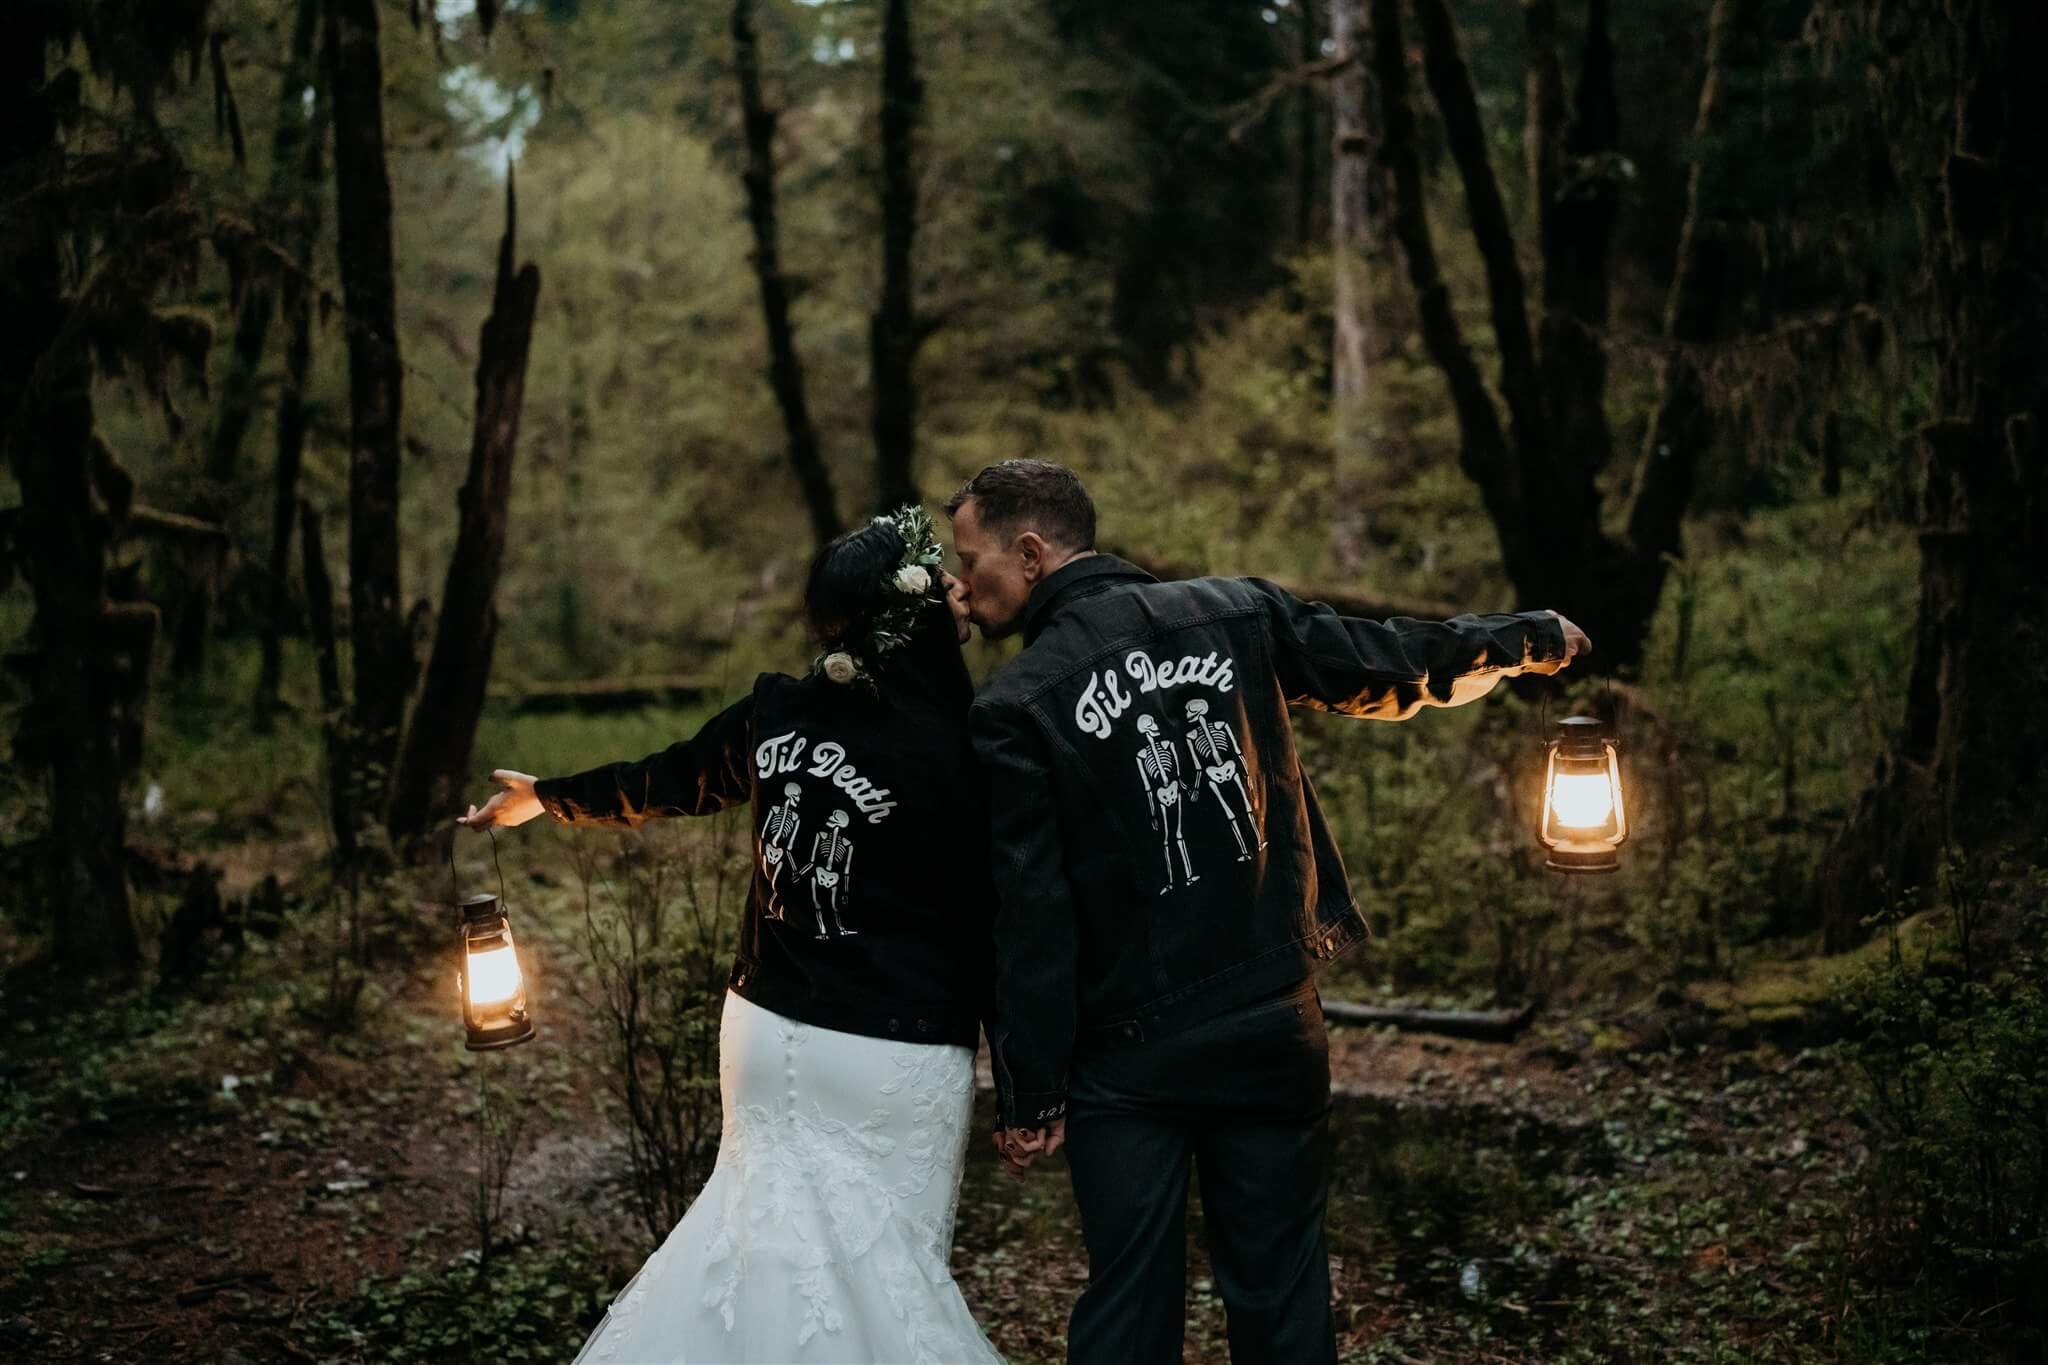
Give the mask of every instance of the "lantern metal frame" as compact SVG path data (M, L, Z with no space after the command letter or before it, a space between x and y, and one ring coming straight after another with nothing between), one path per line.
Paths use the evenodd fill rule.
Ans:
M1599 718L1573 715L1558 722L1558 735L1546 743L1547 759L1537 826L1538 837L1548 851L1547 868L1568 873L1603 873L1618 870L1618 849L1628 836L1628 825L1619 764L1619 744ZM1606 823L1596 828L1566 826L1556 821L1555 785L1560 775L1604 776L1612 804Z
M480 892L456 903L460 918L456 985L466 1032L466 1047L470 1052L503 1049L531 1040L537 1033L528 1005L522 966L516 991L501 1008L494 1002L490 1019L481 1018L470 996L469 961L474 947L500 945L513 953L517 964L517 951L508 916L496 895Z

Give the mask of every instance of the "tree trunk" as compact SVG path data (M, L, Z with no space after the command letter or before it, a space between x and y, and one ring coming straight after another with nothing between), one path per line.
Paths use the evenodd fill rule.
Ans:
M1359 55L1332 78L1330 88L1332 111L1331 170L1332 346L1331 388L1333 459L1332 551L1340 573L1351 574L1362 568L1368 527L1361 501L1371 481L1370 438L1365 415L1373 317L1369 193L1372 150L1368 106L1370 85L1361 51L1367 40L1365 0L1330 0L1331 35L1339 56L1350 52Z
M1303 81L1296 95L1296 142L1300 163L1297 169L1295 217L1297 245L1304 250L1313 245L1318 174L1321 170L1316 138L1318 96L1312 83ZM1320 58L1322 28L1317 19L1315 0L1297 0L1295 7L1298 39L1296 61L1304 70ZM1357 5L1363 0L1346 0Z
M252 269L245 284L207 462L207 474L216 483L231 484L239 475L240 451L256 407L258 370L274 312L276 271L265 263ZM289 56L281 80L270 176L264 203L264 226L277 223L291 211L303 169L302 150L308 126L304 92L314 83L314 45L319 15L319 0L297 0Z
M2036 129L2048 125L2048 9L1989 0L1951 0L1944 35L1955 62L1948 145L1923 223L1942 340L1935 418L1920 433L1924 482L1920 617L1902 735L1852 821L1830 851L1821 887L1825 934L1832 948L1863 938L1862 918L1884 907L1884 895L1926 878L1943 843L1970 853L1992 850L2011 838L2038 842L2048 825L2048 793L2039 776L2048 759L2048 714L2038 702L2048 683L2048 415L2040 411L2048 362L2048 186L2040 175Z
M1540 359L1530 332L1526 288L1471 81L1445 0L1414 0L1422 27L1424 67L1464 189L1472 230L1487 271L1490 316L1500 357L1499 386L1508 412L1505 427L1455 319L1430 238L1396 0L1373 0L1374 70L1380 82L1396 236L1407 257L1425 341L1446 378L1460 426L1463 468L1479 487L1500 541L1504 566L1521 605L1552 607L1577 620L1600 645L1590 666L1605 672L1637 662L1664 579L1664 554L1673 553L1690 486L1656 479L1640 490L1632 525L1658 520L1662 535L1619 544L1603 530L1598 478L1611 443L1604 408L1607 367L1600 333L1607 317L1618 121L1605 0L1592 0L1577 112L1567 121L1556 49L1554 0L1528 0L1530 126L1524 144L1544 242L1543 347Z
M352 755L357 766L355 812L366 821L382 811L406 701L417 666L401 606L398 516L402 374L395 311L391 194L385 162L377 0L325 0L325 16L334 122L339 262L348 335L352 458L350 464L349 595L353 669Z
M131 968L140 960L125 876L120 703L140 692L149 659L147 639L125 678L107 638L113 614L107 593L107 550L123 490L111 459L94 438L88 356L64 337L68 313L57 215L19 216L0 251L0 437L22 494L11 537L13 553L34 594L33 653L18 661L30 684L30 699L14 742L14 761L51 771L50 839L56 895L52 908L56 961L80 972ZM61 177L64 159L56 115L58 95L44 65L54 13L31 7L0 22L0 201L25 202L35 188Z
M1507 406L1509 444L1519 468L1524 526L1543 527L1546 553L1527 560L1531 578L1516 577L1517 588L1534 599L1551 596L1561 557L1556 547L1555 489L1548 455L1548 423L1527 309L1526 287L1505 205L1492 167L1470 72L1465 62L1446 0L1413 0L1423 40L1424 73L1443 123L1449 149L1461 176L1474 237L1485 265L1491 318L1500 360L1500 386Z
M817 544L824 544L843 530L830 475L821 457L817 435L806 404L802 367L795 351L789 308L789 288L780 266L775 197L773 147L778 114L765 105L759 74L757 41L752 22L753 0L733 0L731 24L746 146L746 163L743 177L755 247L753 256L770 350L769 379L784 420L791 465L806 502Z
M1589 0L1586 38L1577 90L1566 121L1556 49L1554 0L1530 0L1524 5L1530 41L1529 179L1537 202L1544 273L1540 331L1541 373L1553 438L1549 445L1562 503L1592 512L1579 520L1598 546L1600 494L1595 482L1611 460L1612 442L1605 409L1607 360L1602 337L1609 321L1611 250L1619 199L1617 172L1619 121L1607 0Z
M912 253L916 224L916 186L912 162L914 135L922 99L922 84L915 71L908 0L885 0L880 121L882 160L883 279L880 305L871 320L873 427L877 451L877 512L888 512L919 499L914 474L915 430L915 393L911 371L918 340L912 283Z
M338 862L344 869L355 866L358 824L355 812L355 763L352 755L346 699L342 687L333 612L333 592L327 569L319 518L310 502L299 503L304 584L322 702L322 730L327 766L330 825L335 836Z
M1532 551L1523 532L1521 478L1492 398L1461 330L1435 253L1424 200L1422 162L1409 90L1400 0L1371 0L1371 51L1373 74L1378 84L1384 123L1384 151L1391 196L1390 226L1405 258L1424 343L1445 378L1459 426L1461 468L1478 488L1499 538L1507 575L1519 586L1531 572Z
M1659 403L1648 428L1636 476L1636 498L1629 517L1628 540L1643 574L1637 585L1653 607L1666 570L1665 556L1682 552L1681 527L1697 469L1712 438L1712 423L1696 349L1723 338L1729 328L1725 308L1733 284L1725 194L1714 179L1713 160L1703 152L1725 133L1730 118L1731 68L1753 63L1762 18L1760 0L1716 0L1710 15L1706 67L1693 134L1696 157L1689 180L1687 208L1666 309L1666 332L1671 346L1659 364Z
M276 426L276 449L268 582L269 600L261 637L262 660L257 692L257 715L264 719L277 708L282 672L282 636L290 604L290 553L307 425L307 397L312 345L313 257L319 234L322 157L329 105L324 91L315 85L316 107L303 145L297 150L299 197L292 228L293 259L281 282L279 307L288 328L285 380L280 390Z
M275 269L268 259L257 253L258 259L245 262L235 328L206 461L206 487L193 509L203 516L229 521L229 511L239 504L240 451L255 412L259 385L258 371L275 308ZM270 179L259 220L259 231L268 231L287 213L298 171L298 146L304 139L307 121L303 93L313 80L312 63L318 16L318 0L298 0L290 50L281 82ZM213 634L216 603L227 563L224 557L188 560L176 616L170 671L175 678L190 679L203 671L207 648ZM220 72L220 35L214 37L215 72Z
M424 835L444 815L458 810L489 675L497 622L494 598L505 549L510 488L540 276L531 262L515 272L516 198L508 177L505 230L500 245L491 314L482 326L476 375L476 409L468 475L459 497L460 525L443 593L436 637L394 785L388 828L395 842Z

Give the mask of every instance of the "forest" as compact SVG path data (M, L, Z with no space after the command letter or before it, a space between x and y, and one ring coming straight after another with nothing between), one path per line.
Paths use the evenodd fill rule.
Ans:
M1343 1362L2048 1361L2048 207L2048 6L2010 0L29 0L0 24L0 1358L42 1361L568 1361L707 1180L721 1144L719 1016L754 867L747 811L626 831L456 828L498 769L565 775L683 740L766 673L813 667L799 596L817 547L905 502L938 510L982 466L1020 456L1070 465L1095 496L1101 547L1165 579L1249 575L1370 620L1555 608L1594 642L1572 668L1394 726L1300 713L1294 735L1372 936L1321 974L1334 1093L1327 1242ZM1063 1157L1004 1172L984 1048L950 1268L992 1346L1013 1362L1058 1361L1089 1265ZM1627 833L1606 876L1557 871L1542 839L1547 745L1567 716L1596 717L1618 753ZM502 1051L465 1046L459 902L484 891L512 923L538 1035ZM1189 1215L1187 1360L1231 1358L1198 1200ZM984 685L1020 647L976 638L965 656Z

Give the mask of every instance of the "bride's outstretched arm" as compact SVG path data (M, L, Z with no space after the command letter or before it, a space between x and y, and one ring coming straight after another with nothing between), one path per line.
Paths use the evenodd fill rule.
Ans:
M492 773L502 790L481 808L473 808L461 821L474 828L523 823L544 811L563 824L633 828L649 819L688 815L707 815L749 799L753 790L751 695L713 717L695 735L636 761L610 763L568 776L536 779L507 769Z

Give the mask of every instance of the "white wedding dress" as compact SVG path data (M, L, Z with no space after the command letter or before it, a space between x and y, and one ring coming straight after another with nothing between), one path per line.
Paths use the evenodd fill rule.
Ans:
M734 1362L950 1365L1001 1361L974 1322L948 1265L973 1099L973 1053L959 1046L897 1043L796 1023L728 992L721 1028L722 1140L714 1172L687 1213L619 1295L575 1359L575 1365L699 1365Z

